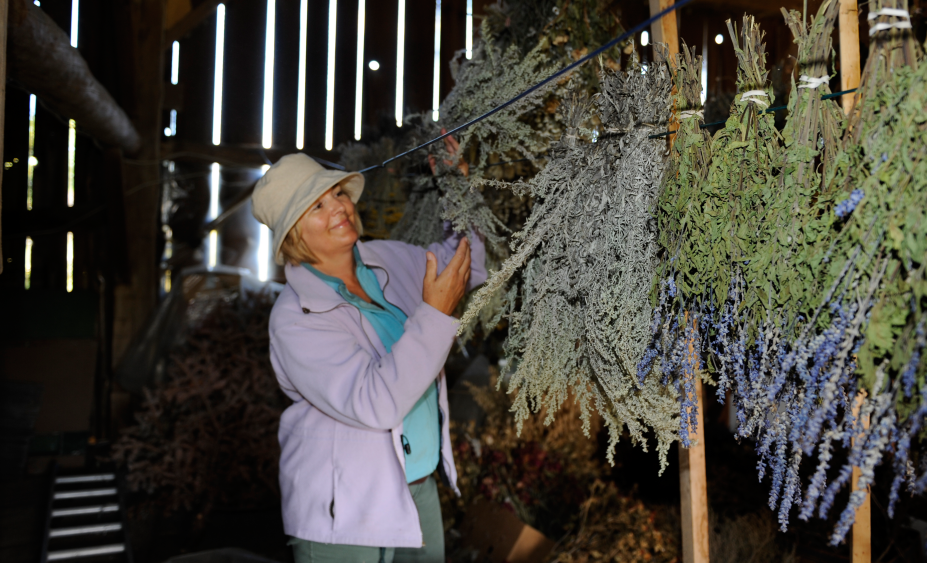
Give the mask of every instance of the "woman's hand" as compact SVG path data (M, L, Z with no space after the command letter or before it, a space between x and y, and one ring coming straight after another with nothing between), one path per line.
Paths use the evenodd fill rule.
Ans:
M448 136L443 139L447 151L451 157L456 156L459 150L459 144L453 136ZM462 159L458 159L458 168L464 176L468 176L469 166L467 162ZM436 175L436 162L434 156L429 153L428 158L429 164L433 175ZM450 167L454 164L453 160L444 159L444 163ZM446 128L442 128L441 131L442 136L447 132Z
M447 266L440 275L437 275L437 260L433 252L427 252L426 274L424 279L423 296L424 302L447 315L451 315L465 292L470 276L470 266L471 262L469 241L465 236L459 243L455 254Z

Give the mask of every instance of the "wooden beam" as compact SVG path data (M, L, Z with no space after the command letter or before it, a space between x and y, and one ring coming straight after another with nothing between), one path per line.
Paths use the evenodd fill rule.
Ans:
M683 563L709 563L709 529L704 431L704 409L703 386L701 380L697 378L695 382L698 411L697 415L698 433L690 433L689 438L694 444L688 448L679 447L681 508L683 554Z
M8 12L9 4L8 0L0 0L0 132L4 132L5 104L5 99L7 67L7 46ZM2 217L2 177L4 168L0 168L0 217ZM2 234L0 234L0 274L2 274L4 265L2 249ZM3 155L3 136L0 134L0 155Z
M858 6L857 0L840 0L838 18L840 45L840 64L841 90L857 88L860 82L860 60ZM861 506L857 509L852 530L852 563L871 563L871 514L870 497L867 490L867 495ZM847 116L851 113L858 98L858 93L842 95L841 100L842 106ZM860 468L852 467L851 484L852 491L856 491L861 473ZM864 392L858 396L854 409L856 416L865 396ZM868 417L863 421L864 427L868 428L869 422Z
M871 507L870 492L867 486L866 497L862 504L857 508L852 529L852 563L871 563ZM858 481L861 475L860 467L853 466L851 480L851 494L858 490ZM854 416L858 416L861 407L866 395L866 391L861 391L857 398L853 408ZM863 427L868 430L870 422L869 417L865 416L862 421ZM856 438L852 438L854 443Z
M654 44L659 43L663 43L667 45L671 61L679 51L679 43L676 11L672 11L667 14L657 22L651 25L652 41ZM674 0L649 0L650 10L651 16L670 7L675 3Z
M159 275L157 246L158 220L161 187L160 142L163 132L161 120L163 73L163 0L132 0L116 3L120 10L119 42L127 50L120 72L127 82L126 87L132 96L124 101L140 134L141 144L135 164L122 168L126 235L129 261L129 283L114 285L113 322L111 352L114 363L118 363L131 342L142 329L156 306ZM123 420L118 413L114 413L114 421Z
M75 120L83 130L104 145L118 147L128 154L137 153L141 142L138 133L126 114L94 76L79 51L71 46L69 37L45 12L30 0L9 0L9 75L36 95L55 112L66 118Z
M35 238L60 234L70 231L79 232L86 228L95 228L94 220L104 211L104 206L90 203L84 203L69 207L57 207L41 209L35 209L26 214L17 214L7 220L6 228L9 235L15 237L30 237Z
M165 31L164 35L163 44L165 49L170 47L173 41L178 41L196 28L214 12L222 0L205 0L198 6L192 10L178 22Z
M265 149L258 144L248 145L216 145L184 141L175 139L161 142L161 153L164 160L195 162L216 162L222 165L235 166L250 166L256 168L275 163L285 155L297 152L304 152L327 168L340 169L340 165L333 163L324 157L319 157L304 151L297 151L293 148L279 148ZM336 158L329 154L327 158Z
M164 10L164 17L163 26L165 31L170 29L192 11L191 0L166 0Z
M251 166L258 168L268 163L264 156L273 163L289 152L278 149L263 149L259 144L251 145L217 145L177 140L170 140L161 142L161 152L166 160L216 162L223 165L238 166Z
M692 363L695 368L694 378L696 418L697 432L690 431L689 439L692 443L688 449L679 444L682 540L683 548L683 563L709 563L709 532L707 486L705 455L704 405L702 383L697 374L700 369L699 357L694 357ZM654 43L663 43L667 45L668 55L673 64L679 51L679 44L676 11L667 14L651 27ZM675 0L650 0L650 10L651 16L673 5ZM675 114L670 121L671 129L677 129ZM692 356L696 356L694 345L690 343L688 351ZM691 322L697 327L697 320L693 317ZM685 317L686 323L690 322L688 312ZM675 139L672 135L669 140L670 145Z
M858 9L857 0L840 0L838 26L839 24L841 91L858 88L860 81L861 68L860 63ZM841 104L847 116L852 111L858 93L852 93L841 96Z

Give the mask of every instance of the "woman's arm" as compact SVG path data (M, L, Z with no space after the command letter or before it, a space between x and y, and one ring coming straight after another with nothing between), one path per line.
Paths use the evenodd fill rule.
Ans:
M271 337L270 352L271 360L277 374L284 376L297 393L327 415L343 423L359 428L388 430L398 426L443 367L457 329L457 321L423 302L416 309L406 322L404 335L393 344L391 353L384 356L378 361L363 348L352 333L341 327L316 320L290 324L274 332ZM351 310L360 316L360 311Z

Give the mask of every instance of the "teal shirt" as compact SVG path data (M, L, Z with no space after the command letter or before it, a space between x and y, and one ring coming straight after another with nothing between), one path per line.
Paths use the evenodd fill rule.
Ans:
M405 452L405 470L407 482L412 482L432 474L440 460L440 450L441 442L437 382L426 390L403 420L402 446ZM361 286L374 303L369 303L349 292L342 280L322 273L309 264L303 262L303 266L340 294L347 302L356 307L373 326L387 353L391 352L392 345L402 336L407 318L404 312L387 301L375 275L362 261L356 245L354 251L356 274Z

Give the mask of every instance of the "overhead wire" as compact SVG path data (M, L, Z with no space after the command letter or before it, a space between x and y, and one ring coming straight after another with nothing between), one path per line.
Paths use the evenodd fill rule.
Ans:
M389 163L425 148L481 121L489 117L522 99L559 77L571 71L645 29L668 14L677 10L694 1L695 0L680 0L673 5L659 12L655 15L606 43L590 53L558 71L520 94L484 113L432 139L382 162L359 171L363 173L384 167Z

